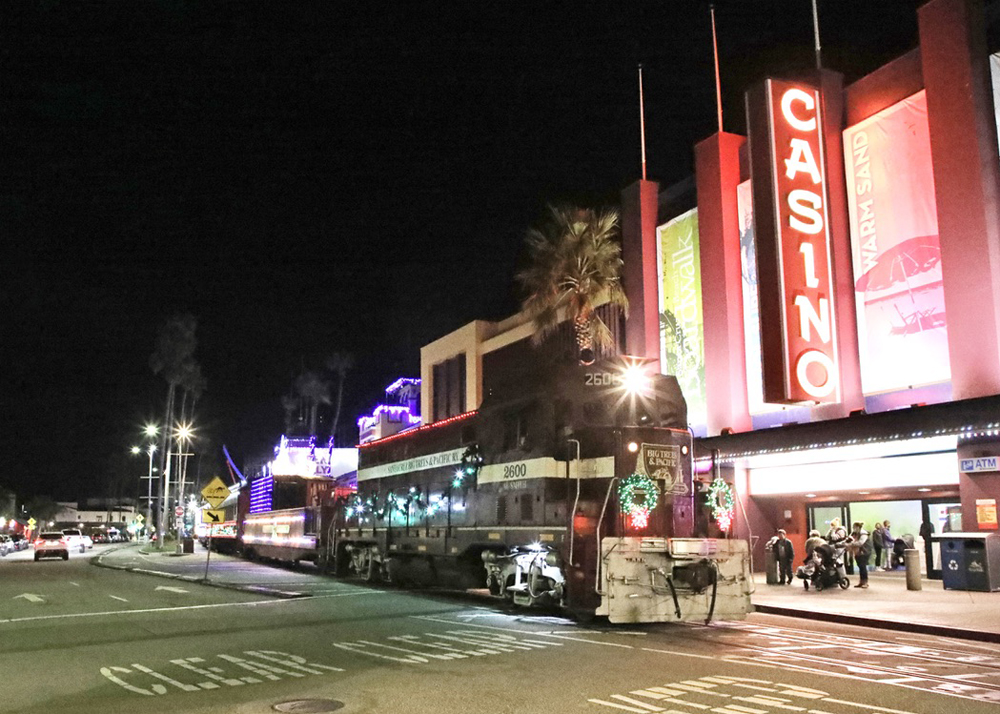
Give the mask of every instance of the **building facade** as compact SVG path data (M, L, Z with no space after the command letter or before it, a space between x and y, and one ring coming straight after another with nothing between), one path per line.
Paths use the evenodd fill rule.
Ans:
M810 528L825 532L831 519L890 522L893 536L934 532L996 530L1000 482L1000 162L997 137L998 60L988 52L982 3L972 0L931 0L919 9L919 47L848 86L833 70L770 78L746 91L748 137L720 132L694 146L696 173L692 191L660 191L656 183L641 181L623 191L623 255L631 312L626 333L627 353L659 360L662 373L676 374L687 398L692 429L699 437L696 466L705 481L720 474L735 487L740 499L732 535L757 541L757 555L776 528L784 528L800 551Z

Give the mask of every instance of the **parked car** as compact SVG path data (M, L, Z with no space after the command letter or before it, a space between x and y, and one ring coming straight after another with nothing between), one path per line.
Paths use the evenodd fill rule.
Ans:
M15 546L15 550L20 551L25 550L30 547L30 542L23 534L15 533L10 536Z
M77 549L82 553L88 549L93 547L93 542L90 537L85 535L78 529L63 529L62 533L66 538L70 548Z
M16 550L15 544L9 535L4 534L0 534L0 557L6 556Z
M42 558L51 557L60 557L64 560L68 560L70 545L67 536L60 532L41 532L34 543L34 560L37 561Z

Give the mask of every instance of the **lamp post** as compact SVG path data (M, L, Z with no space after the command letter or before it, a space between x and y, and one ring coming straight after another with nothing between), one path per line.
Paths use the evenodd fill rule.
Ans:
M153 458L157 448L155 441L159 433L159 426L153 423L147 423L143 428L143 434L149 441L146 450L148 455L147 490L145 521L145 532L147 541L153 528L152 513L152 491L153 469ZM132 453L137 454L142 450L137 447L133 447Z
M175 437L177 442L178 472L179 477L177 481L178 489L176 503L182 508L186 478L186 462L181 459L192 454L186 452L184 447L192 441L194 431L190 423L178 424L175 430ZM184 516L180 516L177 523L177 535L176 552L179 554L183 552L183 544L181 540L182 526Z

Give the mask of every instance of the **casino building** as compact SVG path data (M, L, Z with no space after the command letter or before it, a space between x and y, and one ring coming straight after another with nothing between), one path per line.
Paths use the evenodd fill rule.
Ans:
M809 528L825 531L831 519L891 522L893 535L918 534L926 521L938 532L996 530L1000 482L1000 176L995 97L1000 97L1000 58L988 52L982 3L975 0L931 0L919 9L919 47L849 85L834 70L817 70L805 76L776 75L745 91L748 136L717 132L696 145L694 183L661 191L654 182L640 181L622 192L625 285L632 305L624 336L626 353L659 359L661 372L677 375L688 402L691 425L698 438L696 467L706 481L720 474L736 488L738 505L732 534L756 541L756 556L777 527L785 528L800 554Z

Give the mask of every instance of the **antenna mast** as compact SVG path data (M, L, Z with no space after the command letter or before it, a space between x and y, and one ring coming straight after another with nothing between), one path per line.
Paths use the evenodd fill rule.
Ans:
M641 156L642 178L643 182L647 179L646 158L645 130L644 119L644 101L643 92L642 69L641 62L638 66L639 92L640 106L640 123L641 145Z
M723 133L723 117L721 97L721 86L716 28L714 9L714 4L710 6L710 11L712 30L714 63L715 71L715 80L718 126L719 133Z

